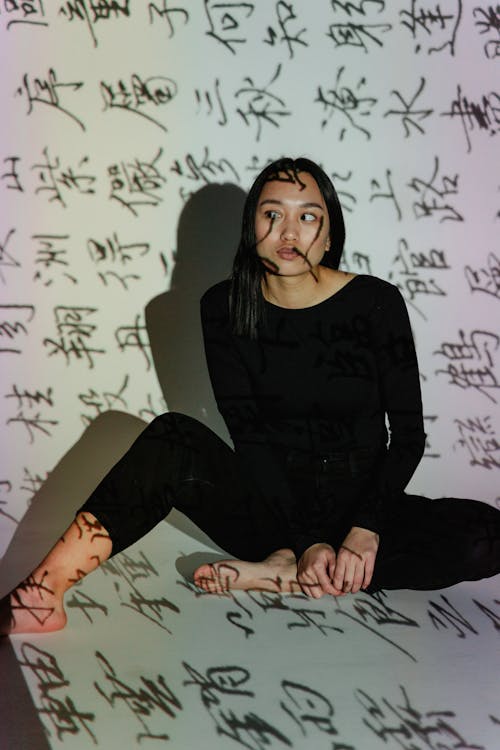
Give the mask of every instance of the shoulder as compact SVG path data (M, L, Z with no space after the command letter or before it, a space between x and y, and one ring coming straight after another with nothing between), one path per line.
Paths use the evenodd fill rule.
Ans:
M390 282L377 276L365 274L359 274L357 277L358 283L373 292L383 296L384 294L391 295L395 293L400 294L398 287Z
M201 298L200 305L202 314L207 315L224 313L228 313L228 307L230 287L231 283L230 280L223 280L208 289Z
M367 300L373 307L377 309L389 307L406 307L404 300L399 288L394 284L379 277L365 274L361 274L357 277L357 283L356 287L361 294L365 295Z

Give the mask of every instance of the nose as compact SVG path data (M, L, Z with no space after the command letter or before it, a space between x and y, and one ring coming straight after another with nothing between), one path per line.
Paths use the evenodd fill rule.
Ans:
M298 234L296 225L292 220L288 219L283 223L281 231L281 239L291 241L297 239Z

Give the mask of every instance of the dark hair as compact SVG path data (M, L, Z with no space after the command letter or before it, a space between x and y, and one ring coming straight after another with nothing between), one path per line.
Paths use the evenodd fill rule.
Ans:
M341 207L337 194L329 177L316 163L306 158L294 159L285 157L272 162L261 171L250 188L244 205L241 236L233 264L230 297L230 319L233 333L255 339L258 335L258 328L264 316L264 303L261 288L261 282L265 269L256 251L255 218L259 197L266 182L273 180L300 182L300 173L307 173L314 178L324 199L328 211L330 230L330 249L323 257L320 264L336 269L339 265L345 241L345 226Z

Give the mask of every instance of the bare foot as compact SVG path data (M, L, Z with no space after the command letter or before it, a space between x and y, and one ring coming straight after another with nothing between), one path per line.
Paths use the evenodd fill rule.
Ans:
M63 628L67 620L62 601L62 593L58 594L51 588L46 575L34 573L29 576L15 589L0 601L0 635L8 635L20 633L46 633L55 631Z
M0 601L0 635L7 635L19 633L47 633L61 629L65 626L67 619L63 606L63 596L65 591L108 558L112 549L112 543L108 533L99 521L90 512L80 512L75 519L36 569L8 595Z
M249 562L238 560L225 560L215 563L204 564L197 568L194 574L194 581L196 585L209 593L225 593L231 590L260 590L287 593L301 591L296 579L297 572L296 557L291 549L280 549L273 553L261 562Z

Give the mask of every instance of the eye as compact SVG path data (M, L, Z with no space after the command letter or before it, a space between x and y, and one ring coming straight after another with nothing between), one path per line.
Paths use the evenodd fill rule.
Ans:
M301 214L301 219L306 222L312 222L316 220L316 216L313 214L308 212Z
M265 211L265 217L273 221L279 218L279 212L275 210L271 209L269 209Z

